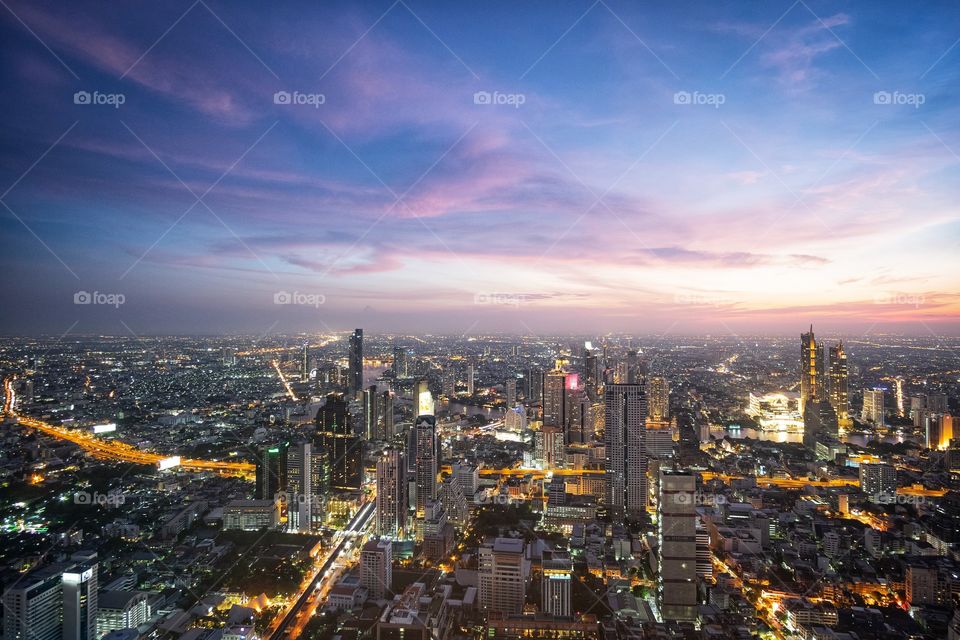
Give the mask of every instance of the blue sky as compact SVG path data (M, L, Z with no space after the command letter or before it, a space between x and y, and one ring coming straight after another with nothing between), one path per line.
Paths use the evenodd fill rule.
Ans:
M376 331L501 332L792 332L811 320L852 334L884 330L940 334L957 332L960 10L955 3L926 3L922 12L899 2L559 2L282 3L278 6L204 1L162 3L9 2L0 14L3 128L0 173L8 303L0 331L20 332L195 333L325 330L364 326ZM123 305L73 303L78 291L124 294ZM282 292L313 296L308 304L275 304Z

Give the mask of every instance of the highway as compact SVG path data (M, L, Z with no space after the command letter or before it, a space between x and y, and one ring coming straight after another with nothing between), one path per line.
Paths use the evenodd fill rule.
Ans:
M322 588L328 573L349 543L354 542L359 538L375 512L376 505L375 501L370 501L362 506L345 529L336 534L336 542L334 547L313 577L306 585L295 602L284 615L279 625L275 630L267 634L268 640L280 640L290 628L295 619L298 623L294 629L298 632L308 620L298 620L299 614L314 593ZM295 638L295 633L290 636Z
M16 418L20 424L37 430L51 436L77 444L93 457L116 460L130 463L154 465L170 456L142 451L124 442L103 440L94 436L91 432L77 429L68 429L50 424L41 420L17 414L14 410L15 397L12 377L4 380L5 397L4 408L6 415ZM255 464L244 462L233 462L190 459L182 459L180 466L189 470L212 471L227 475L251 476L255 471Z

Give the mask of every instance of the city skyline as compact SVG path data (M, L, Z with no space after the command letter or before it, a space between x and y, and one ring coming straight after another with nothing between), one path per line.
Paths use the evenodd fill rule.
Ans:
M12 1L3 10L5 121L0 167L8 304L0 333L61 335L247 334L346 331L537 335L622 332L680 335L794 334L789 327L812 323L848 337L894 333L931 336L960 334L956 223L960 9L945 2L920 15L897 3L844 4L800 1L751 6L722 3L687 8L604 2L545 5L395 3L293 5L265 14L249 4L183 3L159 7L56 6Z

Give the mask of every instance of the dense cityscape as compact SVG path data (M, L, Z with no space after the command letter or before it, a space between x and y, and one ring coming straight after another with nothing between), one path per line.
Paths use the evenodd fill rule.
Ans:
M418 336L349 334L205 338L3 339L0 357L4 378L2 573L4 638L244 640L294 638L386 639L531 638L954 638L960 628L955 606L960 587L960 433L953 434L960 381L960 340L886 336L823 340L809 326L798 339L628 336Z

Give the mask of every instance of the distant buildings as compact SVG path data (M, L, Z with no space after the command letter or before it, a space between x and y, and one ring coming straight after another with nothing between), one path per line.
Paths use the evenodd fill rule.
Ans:
M487 613L493 612L511 614L522 612L525 599L527 582L529 575L529 563L525 556L525 544L522 539L506 538L497 538L494 542L483 544L479 550L478 591L480 606Z

